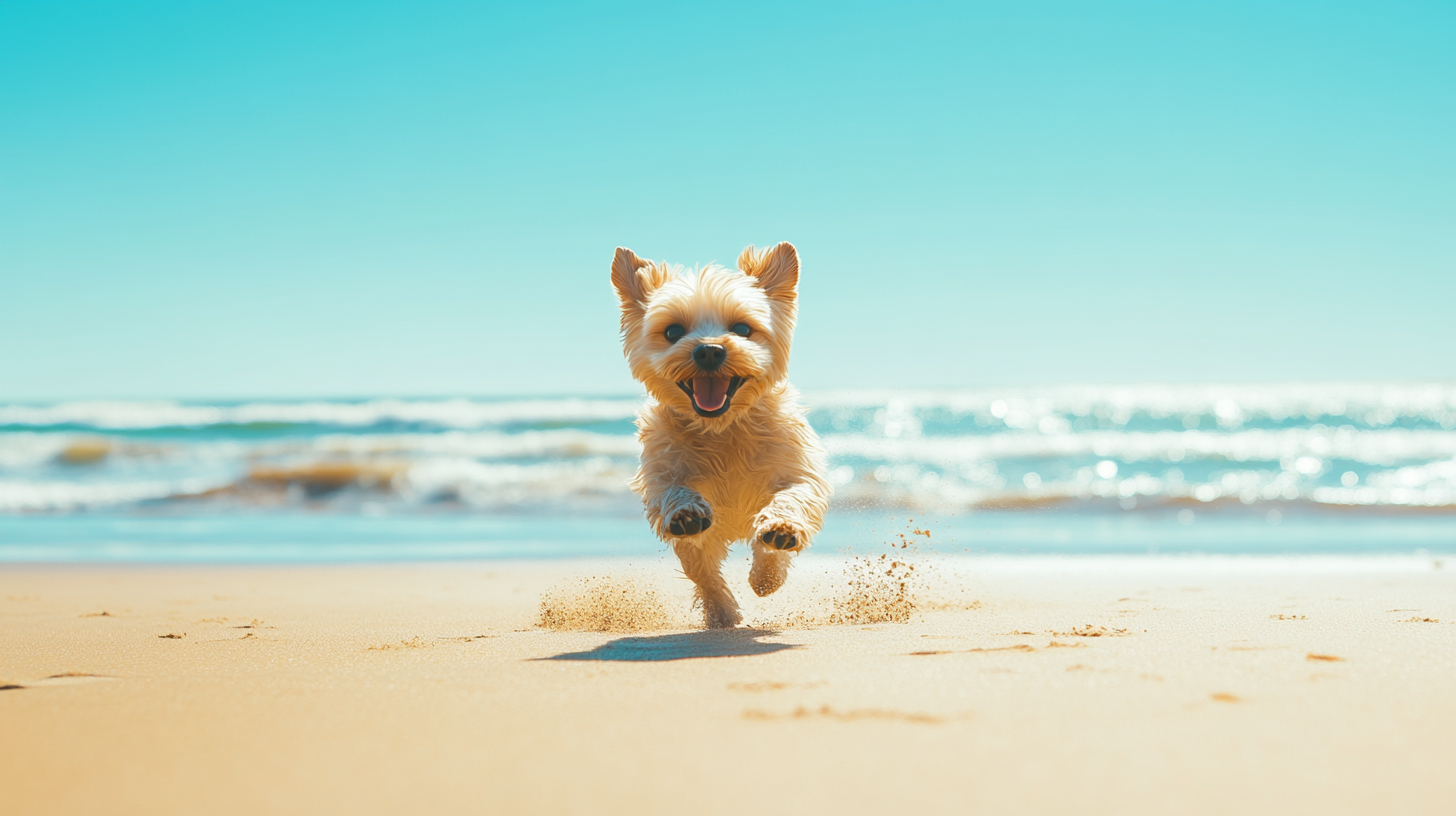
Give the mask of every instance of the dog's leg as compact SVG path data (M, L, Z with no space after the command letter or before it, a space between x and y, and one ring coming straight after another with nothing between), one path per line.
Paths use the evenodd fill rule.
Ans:
M656 500L647 502L647 515L660 539L670 542L702 533L712 527L713 517L712 509L703 496L693 489L681 485L666 488Z
M749 576L750 585L758 596L765 596L778 590L786 580L793 553L807 548L813 536L820 531L828 500L828 486L822 480L810 478L778 491L766 507L754 519L752 545L753 563Z
M648 501L648 516L660 538L670 543L678 556L685 575L695 584L695 596L702 607L707 628L730 628L737 625L741 619L736 601L721 575L721 563L726 555L726 543L718 541L718 536L708 532L713 524L713 510L700 493L688 487L678 485L666 488L654 501Z
M827 507L829 490L827 484L818 479L807 479L776 492L770 502L754 519L754 544L780 551L798 551L807 548L811 538L821 530L823 517Z
M760 544L752 545L753 559L748 578L750 586L759 597L767 596L777 591L786 581L792 557L791 553Z
M658 537L671 545L679 557L685 575L694 582L697 600L702 605L708 628L729 628L740 621L736 602L721 576L719 566L726 552L726 543L716 541L720 536L713 530L714 510L700 493L684 484L691 475L691 469L682 460L680 452L674 450L670 437L661 433L651 433L648 416L644 415L642 466L631 486L641 495L648 520ZM716 542L715 547L704 549L709 542Z
M695 585L695 595L703 609L706 627L711 629L732 628L742 621L738 605L721 574L721 565L727 551L726 543L714 540L698 541L680 539L672 542L685 574Z

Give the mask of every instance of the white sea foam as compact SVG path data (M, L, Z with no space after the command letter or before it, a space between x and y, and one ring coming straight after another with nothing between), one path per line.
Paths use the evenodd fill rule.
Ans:
M314 438L291 446L284 444L261 447L261 453L290 450L297 452L339 453L359 455L416 454L439 454L487 459L520 458L564 459L597 456L636 457L640 452L640 445L634 436L605 434L574 430L551 430L514 433L453 431L434 434L386 434L356 435L332 434Z
M523 423L581 423L621 420L633 417L641 401L636 399L587 399L565 398L506 401L481 401L462 399L423 401L385 399L365 402L263 402L234 405L191 405L173 402L70 402L47 406L0 405L0 425L43 427L72 425L102 429L193 428L219 425L280 424L308 424L361 427L392 423L420 424L446 428L476 428Z
M1255 430L1224 433L1197 431L1144 433L1107 431L1044 433L1013 432L963 437L926 436L890 438L848 434L825 435L825 444L831 455L864 457L891 462L910 461L946 465L1014 457L1036 458L1092 456L1125 461L1182 461L1195 458L1216 458L1233 462L1274 461L1303 456L1350 459L1379 465L1456 455L1456 432L1437 431L1312 429L1296 428L1275 431Z
M1010 429L1043 429L1043 420L1072 417L1102 417L1120 425L1139 414L1155 417L1212 417L1220 428L1233 428L1257 419L1316 421L1322 417L1342 417L1375 427L1387 426L1404 419L1417 418L1456 430L1456 384L1311 383L1259 385L1121 386L1073 386L1044 388L953 391L832 391L807 394L806 402L811 408L830 412L869 409L881 411L880 426L890 425L890 436L912 435L919 415L932 410L979 418ZM641 404L641 398L476 400L462 398L442 400L401 400L274 402L205 405L174 402L81 401L42 405L0 405L0 426L76 426L106 429L186 428L273 423L355 427L400 423L464 429L528 423L586 423L631 419Z
M1106 387L950 392L843 392L809 395L810 416L825 441L839 503L945 509L992 506L1108 506L1129 510L1183 503L1339 505L1358 508L1456 508L1456 385L1309 385L1262 386ZM409 504L448 501L489 509L550 505L569 509L602 500L632 505L626 486L641 450L629 423L639 399L568 399L517 400L377 400L358 402L253 402L234 405L200 405L170 402L74 402L43 406L0 406L0 460L0 512L117 507L234 483L247 489L216 495L217 501L246 501L263 495L276 507L278 485L294 484L284 501L352 509L362 500ZM363 474L354 486L307 474L320 467Z
M1456 428L1456 384L1323 383L1319 384L1288 383L1263 385L1111 386L1073 386L1013 389L950 391L835 391L808 395L811 406L828 410L884 406L889 412L920 412L933 409L1000 420L1013 428L1032 428L1047 416L1104 416L1123 423L1139 412L1155 417L1214 416L1221 426L1236 426L1254 418L1318 420L1322 416L1347 417L1386 426L1403 417L1418 417L1436 421L1446 428Z
M70 440L69 436L54 434L45 434L29 432L0 433L0 471L34 467L54 460L63 452Z
M90 482L0 480L0 512L13 513L18 512L67 511L113 507L201 492L224 484L202 479L172 481Z
M626 497L630 495L626 485L633 468L600 457L570 462L552 462L526 465L486 463L468 459L436 459L420 463L408 469L399 486L406 497L417 499L435 499L447 497L480 507L501 507L542 503L583 496Z

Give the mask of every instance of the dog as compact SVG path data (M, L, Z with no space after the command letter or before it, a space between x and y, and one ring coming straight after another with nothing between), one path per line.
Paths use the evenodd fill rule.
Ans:
M646 516L657 536L672 547L694 588L707 628L731 628L742 622L738 605L720 570L731 544L747 540L754 551L748 584L762 598L784 585L793 555L806 549L820 530L832 489L825 478L825 453L786 376L797 313L799 259L795 247L786 241L766 250L744 249L734 271L713 264L691 273L678 266L643 260L627 248L616 248L610 278L620 301L622 342L632 375L645 386L649 398L637 417L642 463L630 486L644 502Z

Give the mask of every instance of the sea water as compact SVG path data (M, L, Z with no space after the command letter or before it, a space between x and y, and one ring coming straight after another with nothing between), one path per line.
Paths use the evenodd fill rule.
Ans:
M1456 385L1359 383L1330 385L1079 387L951 392L839 392L806 394L804 402L829 454L835 501L816 547L829 551L876 547L907 533L921 546L945 552L1067 554L1176 553L1258 554L1456 552ZM0 404L0 561L267 562L662 555L626 485L640 455L633 420L643 397L552 398Z

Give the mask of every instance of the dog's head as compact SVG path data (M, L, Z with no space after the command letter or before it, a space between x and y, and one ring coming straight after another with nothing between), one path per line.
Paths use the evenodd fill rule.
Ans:
M726 426L747 410L770 388L785 379L796 315L799 262L795 248L786 242L765 250L745 249L738 260L739 272L711 265L694 273L674 266L642 260L630 250L618 247L611 268L611 279L621 302L624 350L634 377L644 384L653 398L709 430Z

